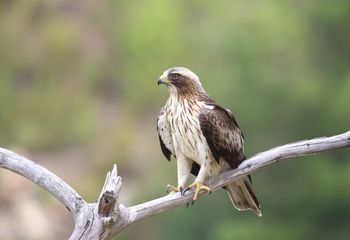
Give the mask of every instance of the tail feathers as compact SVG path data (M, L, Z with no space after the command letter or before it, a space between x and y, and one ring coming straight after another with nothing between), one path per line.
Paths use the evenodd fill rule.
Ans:
M254 212L257 216L261 217L262 215L259 202L253 191L248 177L247 177L242 178L235 181L226 186L225 187L225 188L228 192L230 198L235 208L241 211L248 210L250 210Z

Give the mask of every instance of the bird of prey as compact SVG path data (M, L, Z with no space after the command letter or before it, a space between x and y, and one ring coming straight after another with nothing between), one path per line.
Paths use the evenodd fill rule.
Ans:
M206 92L203 88L198 76L188 69L183 67L175 67L165 70L158 81L158 85L163 84L167 87L170 93L169 97L164 107L160 110L157 121L157 128L162 152L166 158L170 161L171 155L176 157L178 182L177 188L168 184L168 189L172 192L180 192L183 194L190 189L195 189L193 201L197 200L200 190L211 191L209 187L203 184L207 178L216 176L223 171L230 168L235 169L241 162L245 160L244 149L244 138L239 126L231 111L216 103ZM223 188L228 192L231 201L237 210L252 210L256 215L261 216L260 205L251 187L251 180L250 176L245 176L230 183ZM194 182L188 186L185 185L191 172L196 177Z

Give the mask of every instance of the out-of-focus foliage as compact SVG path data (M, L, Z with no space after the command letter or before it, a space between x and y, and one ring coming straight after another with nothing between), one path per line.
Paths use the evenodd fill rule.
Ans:
M350 108L350 2L341 0L327 1L198 1L151 0L137 1L67 1L1 1L0 9L0 145L19 152L45 165L71 184L91 202L98 196L106 172L116 162L124 182L121 199L128 206L163 195L166 183L176 183L175 161L168 163L161 154L155 129L155 121L159 110L167 98L167 90L156 86L157 77L167 68L173 66L185 66L198 73L205 88L211 96L234 112L246 137L247 156L274 146L301 139L334 134L349 130ZM143 221L131 227L121 234L120 239L286 239L349 239L350 191L350 154L348 149L282 163L259 171L253 177L254 189L262 204L263 218L258 218L249 213L234 210L223 190L202 198L193 207L177 209ZM25 227L10 231L18 222L14 213L14 200L7 194L9 187L18 177L13 174L10 179L0 171L0 239L32 239ZM52 199L37 189L28 188L41 210ZM44 228L41 222L30 226L39 229L52 229L68 215L47 222L53 226ZM46 233L54 239L65 239L71 229L67 227L56 234Z

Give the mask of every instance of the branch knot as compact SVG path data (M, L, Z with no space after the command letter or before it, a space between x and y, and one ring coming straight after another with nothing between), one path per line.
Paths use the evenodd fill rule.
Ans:
M100 199L98 209L98 214L102 217L108 217L113 215L116 201L116 197L114 193L110 191L107 191L103 193L101 198Z

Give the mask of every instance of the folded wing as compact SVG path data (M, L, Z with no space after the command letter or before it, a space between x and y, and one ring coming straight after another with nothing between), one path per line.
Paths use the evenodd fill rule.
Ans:
M199 116L200 127L212 153L216 161L218 162L222 159L226 161L232 168L236 168L245 158L244 153L244 149L243 145L244 141L243 135L239 127L237 122L232 114L229 110L214 103L208 103L205 108L204 107Z
M176 158L173 143L171 132L170 125L166 118L166 111L164 106L160 111L158 115L157 124L157 129L159 137L160 146L163 154L170 162L172 154Z

